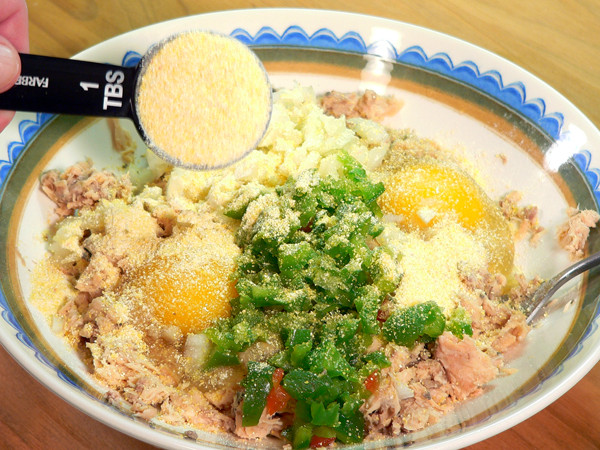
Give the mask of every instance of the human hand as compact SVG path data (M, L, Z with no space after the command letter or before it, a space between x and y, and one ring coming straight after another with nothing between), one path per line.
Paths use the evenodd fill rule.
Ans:
M20 73L21 67L20 60L18 52L29 52L28 31L27 8L25 0L0 0L0 92L4 92L14 85ZM0 132L4 129L11 120L14 115L14 111L6 111L0 110Z

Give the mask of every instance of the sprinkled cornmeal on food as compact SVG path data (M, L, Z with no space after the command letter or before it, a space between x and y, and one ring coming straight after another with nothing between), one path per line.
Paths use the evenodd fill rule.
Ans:
M395 293L395 300L403 306L412 306L421 302L425 298L434 299L444 311L452 311L458 306L460 296L465 290L461 280L461 273L475 273L481 270L486 270L487 258L484 247L469 233L463 228L455 223L450 222L439 226L433 231L433 235L426 241L413 234L406 235L406 240L401 245L402 258L400 266L404 275L402 281ZM435 279L435 283L431 283L431 279ZM439 263L444 260L444 264Z
M510 208L505 198L502 211L450 153L407 130L392 130L369 118L370 106L378 116L396 103L369 93L358 117L347 118L335 102L346 102L346 96L336 93L327 96L327 115L310 87L276 91L271 124L258 148L230 167L204 172L157 166L151 183L123 189L116 176L90 174L88 165L75 165L61 174L53 170L42 177L43 190L55 199L61 217L50 233L49 254L34 275L37 281L31 300L87 363L91 376L106 388L106 400L144 420L173 425L195 437L197 430L226 434L241 440L240 446L252 445L252 441L274 438L298 448L357 443L410 433L432 425L463 401L483 394L486 383L505 373L505 355L521 346L530 330L518 303L533 293L540 279L527 280L514 266L514 239L509 221L516 214L539 227L529 208ZM570 212L572 225L560 230L561 241L581 254L588 229L598 221L598 214ZM94 196L84 195L88 185Z
M175 325L185 334L201 332L219 318L228 316L230 311L230 300L237 296L231 276L234 269L235 258L239 253L239 248L235 246L232 239L227 239L227 232L215 225L213 229L203 226L201 235L188 231L179 232L163 240L160 246L149 259L132 272L123 283L123 297L136 303L136 307L145 307L145 313L164 325Z
M152 148L157 148L159 156L167 157L170 162L179 161L188 167L211 168L220 167L236 161L256 146L268 123L271 107L271 89L265 72L258 58L244 45L233 38L209 32L193 31L178 35L162 44L149 60L144 62L137 89L136 106L138 117Z

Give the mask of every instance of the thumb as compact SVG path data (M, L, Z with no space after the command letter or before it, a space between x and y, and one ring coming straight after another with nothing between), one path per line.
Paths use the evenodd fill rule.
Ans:
M0 35L0 93L7 90L14 85L20 73L21 67L20 58L17 51L9 41ZM14 112L1 110L0 113L0 132L4 129L11 120L14 115Z
M4 92L14 85L20 73L21 67L20 58L17 51L9 41L0 35L0 92Z

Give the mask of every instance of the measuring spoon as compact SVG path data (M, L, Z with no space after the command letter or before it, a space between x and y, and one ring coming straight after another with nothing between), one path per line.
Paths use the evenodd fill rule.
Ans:
M0 95L0 109L9 110L123 118L131 119L146 145L159 156L175 166L199 170L223 167L240 159L257 146L267 129L271 114L272 104L271 88L263 65L250 49L232 37L208 31L187 31L169 37L152 46L135 67L130 67L21 53L21 75L13 87ZM174 141L184 133L186 138L199 136L185 155L176 148L164 148L170 144L157 144L157 137L166 133L167 137L172 136ZM161 123L144 122L140 116L139 93L145 89L154 95L144 109L156 109ZM167 74L159 84L144 88L144 81L150 70L155 73L154 78ZM198 89L204 89L207 98L197 98ZM254 110L249 113L247 102L263 103L254 105ZM253 85L248 79L248 71L254 73ZM246 126L246 133L239 139L241 126ZM203 128L196 134L190 127ZM204 142L211 139L210 131L213 135L213 142ZM211 82L210 87L201 85ZM182 80L183 72L188 78ZM174 94L182 98L173 99ZM226 148L235 144L237 148ZM244 104L246 94L249 100ZM247 122L240 125L240 119Z

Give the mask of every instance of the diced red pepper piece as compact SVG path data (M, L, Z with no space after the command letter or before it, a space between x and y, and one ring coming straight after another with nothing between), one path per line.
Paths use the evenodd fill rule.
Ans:
M364 383L365 387L369 392L374 393L376 392L379 386L379 376L378 371L374 371L365 379Z
M336 441L336 437L327 438L314 435L313 435L310 442L310 448L316 448L327 447L332 444Z
M285 374L284 370L280 368L276 368L273 374L273 381L274 385L279 385L281 382Z
M272 415L284 409L291 397L287 392L280 384L284 376L284 372L281 368L277 368L273 374L273 384L272 388L267 397L267 404L266 406L268 415Z

